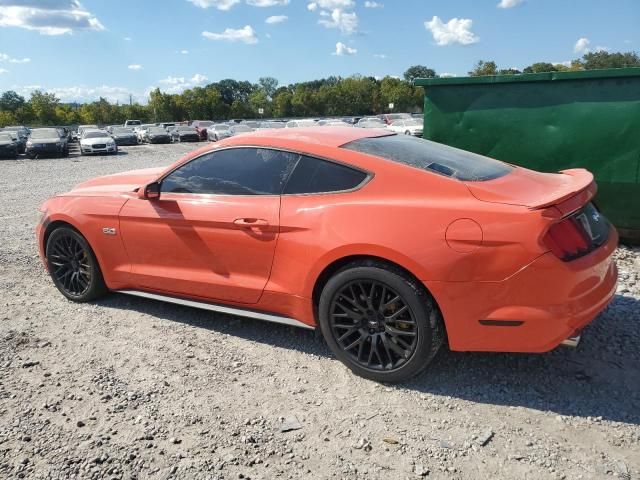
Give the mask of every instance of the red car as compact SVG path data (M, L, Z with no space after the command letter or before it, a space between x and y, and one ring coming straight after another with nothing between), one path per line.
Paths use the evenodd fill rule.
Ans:
M615 293L617 273L612 257L618 238L616 231L590 201L597 190L591 174L579 168L554 174L540 173L432 142L383 130L318 127L261 131L224 140L191 153L168 168L140 170L93 179L45 202L37 231L40 254L57 288L71 301L91 301L109 290L291 325L320 329L335 355L359 375L382 381L401 381L423 370L445 341L453 351L545 352L563 343L576 343L581 329L603 310Z
M200 140L207 140L207 129L215 123L211 121L200 120L196 120L192 121L190 126L195 128Z

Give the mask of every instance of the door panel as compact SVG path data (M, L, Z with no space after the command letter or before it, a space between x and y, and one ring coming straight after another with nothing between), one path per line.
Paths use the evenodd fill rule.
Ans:
M244 303L254 303L258 301L270 275L279 226L280 197L275 195L256 195L252 196L163 193L159 200L130 199L122 209L120 215L120 228L127 252L132 262L132 282L142 288L225 301Z

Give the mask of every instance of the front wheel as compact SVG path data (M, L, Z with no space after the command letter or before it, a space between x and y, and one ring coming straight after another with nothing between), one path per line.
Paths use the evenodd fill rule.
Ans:
M440 312L432 298L416 281L399 269L372 261L353 263L342 269L328 281L322 292L319 305L319 320L322 332L333 353L357 375L376 381L387 382L400 382L420 373L436 354L444 340L444 328Z
M86 302L102 296L107 290L98 262L86 239L75 230L69 227L60 227L53 231L48 238L46 246L46 257L48 269L54 283L60 292L67 298L76 302Z
M407 130L406 132L405 130L405 135L411 135L411 132Z

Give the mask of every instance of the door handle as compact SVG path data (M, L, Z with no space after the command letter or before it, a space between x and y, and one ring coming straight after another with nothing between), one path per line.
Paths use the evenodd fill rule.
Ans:
M264 219L252 218L238 218L233 221L234 224L243 227L259 227L268 225L268 221Z

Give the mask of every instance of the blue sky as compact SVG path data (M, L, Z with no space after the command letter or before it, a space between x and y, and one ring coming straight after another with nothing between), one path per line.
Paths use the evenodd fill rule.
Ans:
M441 74L464 75L478 59L494 59L500 67L523 67L536 61L565 62L592 50L640 51L640 0L258 0L46 0L0 0L0 91L13 89L25 95L35 88L53 91L64 101L88 101L103 95L111 100L128 101L128 94L143 102L149 89L156 86L172 92L226 78L255 81L261 76L274 76L283 84L335 75L400 75L411 65L424 64Z

